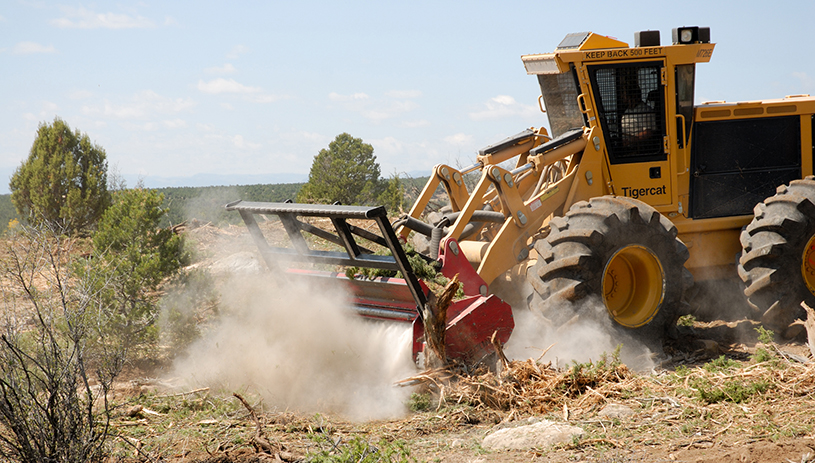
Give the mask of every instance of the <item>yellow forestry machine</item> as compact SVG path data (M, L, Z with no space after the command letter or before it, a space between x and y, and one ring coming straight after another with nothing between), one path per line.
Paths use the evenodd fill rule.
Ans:
M636 32L633 46L592 32L568 34L552 53L521 56L528 75L536 75L542 92L538 102L548 115L551 130L530 128L478 152L476 164L463 169L438 164L408 215L391 224L383 207L244 202L229 203L226 209L239 211L270 268L284 261L308 261L324 264L399 270L401 278L362 278L312 270L292 270L296 273L344 280L355 296L355 305L364 316L414 322L414 355L423 349L423 317L429 290L413 269L402 246L411 231L430 238L430 254L418 256L450 278L457 274L465 294L452 304L447 315L447 356L473 361L492 351L491 337L506 343L514 327L511 308L489 289L496 281L526 278L534 290L527 305L551 320L570 320L581 307L580 301L593 297L605 306L609 323L646 341L658 342L676 322L693 282L738 275L758 318L775 329L783 329L799 316L801 300L815 306L815 178L813 172L815 117L815 98L805 95L730 103L719 101L694 106L695 66L710 61L714 48L708 27L673 28L671 45L661 45L659 30ZM277 215L290 236L290 248L274 248L267 243L254 216ZM451 212L432 224L422 220L439 185L445 190ZM342 251L312 250L304 232L329 241ZM334 230L328 232L309 223L308 217L330 217ZM480 181L468 190L464 175L480 172ZM366 242L389 248L391 255L375 255ZM360 221L375 221L375 231L359 225Z

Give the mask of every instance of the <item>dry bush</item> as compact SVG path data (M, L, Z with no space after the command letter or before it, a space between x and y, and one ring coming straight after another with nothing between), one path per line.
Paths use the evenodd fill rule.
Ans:
M101 344L94 353L88 349L88 340L95 335L93 314L98 313L98 298L89 288L99 287L93 282L73 278L69 269L72 242L45 227L23 229L9 237L0 268L5 281L4 290L5 308L0 329L0 456L9 461L85 462L103 460L105 439L109 436L110 407L107 398L113 379L121 369L124 357L124 350Z

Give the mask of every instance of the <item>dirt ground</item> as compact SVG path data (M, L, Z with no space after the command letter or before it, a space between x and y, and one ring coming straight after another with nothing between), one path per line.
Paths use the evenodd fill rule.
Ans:
M162 369L132 368L122 380L113 428L118 434L112 459L129 461L220 462L281 461L344 461L517 462L540 461L565 462L815 462L815 370L802 335L790 341L760 342L759 323L749 318L749 309L737 296L718 289L696 303L678 328L678 338L666 344L666 360L649 373L634 373L621 366L604 366L581 380L571 371L529 361L512 363L502 374L461 375L456 372L429 372L414 398L424 398L428 403L398 420L355 422L331 414L270 410L251 390L233 391L208 389L179 391L158 379ZM492 451L481 446L485 436L498 429L523 425L542 419L571 424L585 430L582 437L544 448ZM201 228L196 233L202 262L216 258L213 246L227 234L245 240L242 229ZM632 411L628 416L609 417L599 414L607 404L621 404ZM336 455L363 447L358 459L339 459ZM704 392L722 390L724 395L712 398ZM246 398L245 406L233 392Z
M399 420L355 422L327 414L264 411L261 399L247 395L258 421L227 391L188 391L184 394L166 392L164 386L146 383L132 389L123 403L122 413L134 403L145 404L142 411L131 416L124 414L114 419L114 428L121 433L115 457L132 461L203 461L210 462L307 461L306 456L329 455L333 445L338 455L343 447L355 442L376 448L401 442L410 452L389 458L358 461L499 462L549 461L556 462L594 461L601 462L815 462L815 387L811 386L814 368L775 355L772 373L777 382L768 391L739 403L727 402L706 403L691 395L666 386L679 364L691 371L702 372L715 353L701 351L677 353L682 360L651 375L632 374L622 387L633 389L631 395L600 386L564 401L572 412L566 421L561 406L537 411L526 405L493 408L474 400L464 404L450 400L437 408L438 394L431 394L431 409L411 413ZM523 425L541 419L563 422L585 429L585 435L571 442L543 448L489 451L480 445L485 436L497 429ZM749 359L756 346L726 344L725 339L749 321L700 327L721 334L718 354L739 363L723 376L748 376L757 369ZM598 412L608 403L627 405L634 414L620 418L600 417ZM796 342L777 345L781 352L805 354L805 347ZM581 404L581 400L600 390L600 400ZM258 446L258 436L271 447ZM810 384L792 393L788 389L794 389L804 383ZM455 378L447 386L455 390Z

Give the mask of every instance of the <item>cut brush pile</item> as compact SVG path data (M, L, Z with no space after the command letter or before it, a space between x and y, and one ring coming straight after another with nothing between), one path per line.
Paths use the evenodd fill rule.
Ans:
M471 406L525 415L550 413L565 406L571 409L585 408L604 403L608 399L618 399L636 389L641 379L620 362L616 353L604 356L596 363L576 363L568 369L557 369L549 362L542 364L532 359L506 362L498 374L483 367L471 373L465 372L463 366L452 366L445 368L430 370L401 382L406 385L421 384L425 392L436 395L439 408L451 404L467 404Z
M801 363L786 356L773 345L772 352L760 348L750 361L742 362L722 356L703 364L690 367L679 364L674 370L651 374L636 374L619 362L617 353L605 355L597 362L575 363L566 369L532 360L510 362L498 373L484 369L468 375L460 365L431 370L405 380L401 384L419 384L423 394L431 396L430 405L438 411L461 404L497 414L497 421L507 422L527 416L549 416L595 425L604 421L596 415L608 404L625 404L631 411L630 424L616 429L630 439L645 422L652 431L660 430L666 438L673 434L721 436L728 432L733 437L752 439L788 437L815 437L815 363Z

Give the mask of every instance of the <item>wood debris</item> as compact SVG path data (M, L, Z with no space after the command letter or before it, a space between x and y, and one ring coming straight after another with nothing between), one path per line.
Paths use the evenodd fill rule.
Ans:
M429 293L428 300L423 311L423 317L424 333L427 349L425 350L426 360L426 365L431 368L441 367L448 363L445 347L445 335L447 319L447 311L460 285L457 274L447 284L438 296L432 291Z
M803 325L807 333L807 345L813 357L815 358L815 311L804 302L802 300L801 305L805 310L807 314L807 318L805 321L797 320L792 324L796 325Z

